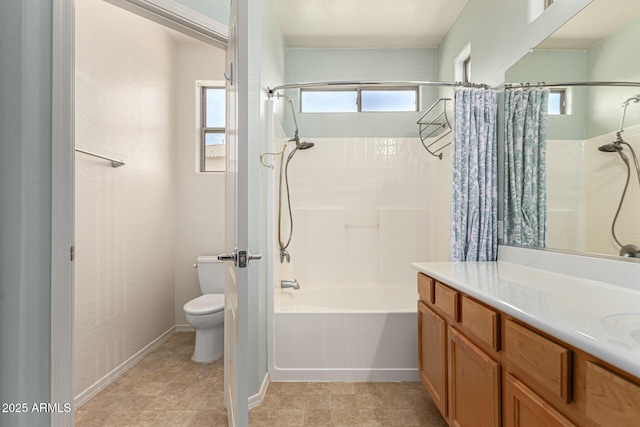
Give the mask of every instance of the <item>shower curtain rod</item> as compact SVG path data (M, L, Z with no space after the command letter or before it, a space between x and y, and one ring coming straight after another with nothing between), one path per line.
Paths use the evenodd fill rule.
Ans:
M315 87L330 87L334 86L339 87L364 86L430 86L461 87L468 87L489 89L489 85L470 83L438 81L328 81L324 82L312 82L282 85L271 88L267 88L269 98L273 97L278 91L286 89L308 88Z
M604 81L578 81L576 82L553 82L545 83L547 82L528 83L507 83L504 85L505 89L520 88L529 89L527 88L558 87L583 86L601 86L624 87L640 87L640 82L626 82Z
M75 151L78 152L92 156L106 160L110 161L113 168L115 168L126 165L125 164L125 163L119 160L108 157L101 155L88 151L82 149L76 148Z

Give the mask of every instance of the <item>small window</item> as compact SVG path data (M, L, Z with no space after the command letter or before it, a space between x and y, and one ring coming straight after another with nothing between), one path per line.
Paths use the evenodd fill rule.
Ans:
M470 83L471 81L471 56L468 56L463 62L462 67L463 65L463 83Z
M362 112L397 112L418 111L419 102L418 95L418 87L383 87L369 88L317 89L301 89L301 112L305 113Z
M358 112L358 107L357 99L358 94L356 89L342 90L305 90L301 90L301 110L303 113L334 112Z
M225 109L226 103L225 91L224 87L210 86L202 86L201 91L201 153L200 170L203 172L221 172L225 171L226 150L225 141L226 119L226 113Z
M361 90L361 111L365 112L382 111L390 112L403 111L417 111L417 87L410 89L395 89Z
M553 115L562 115L566 114L566 89L552 89L549 95L548 114Z

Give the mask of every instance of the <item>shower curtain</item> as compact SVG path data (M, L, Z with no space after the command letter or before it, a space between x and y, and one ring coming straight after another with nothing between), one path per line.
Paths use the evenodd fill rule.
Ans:
M493 90L469 88L456 89L454 96L454 123L452 157L452 202L451 257L453 261L494 261L497 257L497 131L496 123L497 109L497 93Z
M504 197L504 240L506 245L520 245L534 247L545 247L547 235L546 157L546 143L548 123L548 107L549 89L516 90L505 90L505 174Z

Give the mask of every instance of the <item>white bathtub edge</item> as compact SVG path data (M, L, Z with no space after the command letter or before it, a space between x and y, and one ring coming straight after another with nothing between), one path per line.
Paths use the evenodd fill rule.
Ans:
M280 369L275 367L270 373L271 381L276 381L284 382L288 381L305 382L395 382L409 381L414 382L419 381L418 369Z

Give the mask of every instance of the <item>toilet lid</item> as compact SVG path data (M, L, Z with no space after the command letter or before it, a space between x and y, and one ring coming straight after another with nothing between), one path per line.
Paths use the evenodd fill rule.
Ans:
M183 306L185 313L193 315L204 315L213 313L224 310L224 294L204 294L188 302Z

